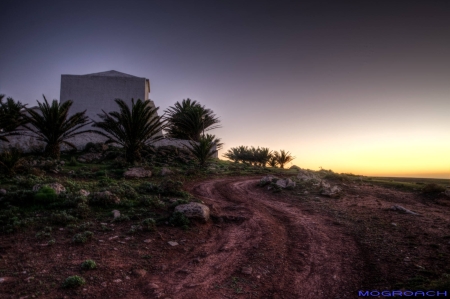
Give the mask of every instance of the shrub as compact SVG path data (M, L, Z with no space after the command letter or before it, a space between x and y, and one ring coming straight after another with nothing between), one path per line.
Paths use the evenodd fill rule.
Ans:
M169 179L161 182L158 188L158 192L165 195L184 195L182 191L182 187L183 183L179 181L173 181Z
M51 222L55 224L65 224L72 223L77 221L77 218L66 213L68 212L65 211L60 212L52 213L50 217Z
M67 165L70 166L78 166L79 164L79 163L73 155Z
M84 279L81 277L76 275L74 276L67 277L63 284L63 287L66 288L73 288L81 286L85 284L86 283Z
M155 230L156 226L156 221L152 218L146 218L148 219L144 219L141 224L142 225L142 229L146 231L151 231Z
M10 176L14 175L23 165L24 160L22 157L21 151L19 149L15 148L11 148L11 149L5 151L0 154L0 169L3 174Z
M445 191L445 187L442 186L434 183L430 183L430 184L425 185L423 189L422 190L423 193L431 194L435 194L440 193Z
M85 232L77 234L72 238L72 242L75 243L79 243L83 244L87 242L92 239L93 235L93 233L89 231L85 231Z
M189 219L182 213L180 212L175 212L169 220L169 223L175 226L179 226L184 228L188 228L188 226L190 223Z
M58 197L54 189L50 188L51 187L43 186L34 196L35 200L39 203L46 204L52 203L56 201L57 201Z
M85 261L81 264L81 268L85 270L91 270L96 268L97 266L95 262L96 261L91 260L87 260Z

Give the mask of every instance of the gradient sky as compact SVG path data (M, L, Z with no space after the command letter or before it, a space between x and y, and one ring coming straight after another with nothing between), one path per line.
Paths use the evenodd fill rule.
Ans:
M33 1L1 0L0 5L0 93L34 106L44 93L48 99L59 99L61 74L84 74L113 70L151 79L150 97L162 111L176 102L189 97L214 110L221 120L222 128L213 131L225 144L221 154L231 147L242 145L264 146L275 150L286 149L296 157L293 163L304 168L317 169L321 167L335 171L370 175L450 178L450 6L447 1L355 1L344 4L340 1L161 1Z

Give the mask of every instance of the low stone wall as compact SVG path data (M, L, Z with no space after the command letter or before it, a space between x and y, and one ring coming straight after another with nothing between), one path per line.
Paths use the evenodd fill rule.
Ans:
M10 143L1 142L0 148L0 152L6 148L13 147L19 148L23 152L42 152L45 147L45 143L36 140L35 138L26 136L11 136L7 138L10 140ZM87 143L91 142L96 143L101 143L106 142L107 138L101 135L93 133L84 133L67 140L76 146L79 151L83 150ZM174 146L180 148L190 147L189 141L185 140L169 138L165 138L160 140L153 143L154 147L167 146ZM62 144L61 150L63 151L72 149L68 146ZM213 158L218 158L218 153L216 152Z

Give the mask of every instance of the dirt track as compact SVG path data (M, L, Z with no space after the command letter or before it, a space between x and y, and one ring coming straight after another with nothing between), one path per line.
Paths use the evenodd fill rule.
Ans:
M269 193L258 186L256 178L228 178L196 183L189 187L189 191L210 206L216 224L209 224L208 237L204 240L198 240L194 250L183 256L175 256L164 276L153 276L149 280L160 287L153 293L160 298L336 298L355 298L361 277L362 262L355 241L330 219L298 204L293 205L281 195Z

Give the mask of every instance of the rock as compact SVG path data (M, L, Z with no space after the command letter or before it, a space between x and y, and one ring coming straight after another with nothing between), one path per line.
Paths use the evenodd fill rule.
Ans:
M72 174L70 175L75 174L75 171L74 170L70 170L68 173L68 174Z
M79 194L82 196L86 196L86 197L90 195L90 192L86 190L82 189L80 191L79 189Z
M156 284L154 283L150 283L146 286L150 289L157 289L160 287Z
M252 267L242 267L241 271L243 274L247 274L248 275L252 274Z
M341 188L337 186L334 186L330 188L323 188L321 192L321 195L327 196L333 198L341 197L339 196L342 194L342 190Z
M87 153L77 158L78 161L84 163L90 163L95 162L101 160L102 156L102 154L98 153Z
M398 225L395 223L391 223L391 225L396 227Z
M418 213L416 213L404 208L404 207L397 205L393 205L391 209L395 211L395 210L401 212L408 214L414 215L418 215Z
M112 237L111 237L107 240L113 240L119 238L119 236L114 236Z
M450 188L447 188L444 192L444 194L448 197L450 197Z
M121 216L120 211L116 210L113 210L112 212L114 219L119 218Z
M60 161L60 163L59 161L60 165L65 165L65 161Z
M175 207L175 212L179 212L185 215L187 218L192 219L197 219L206 222L209 220L210 216L210 209L206 205L198 203L192 202L187 204L182 204Z
M165 167L163 167L161 170L160 174L161 176L165 176L173 174L173 170L172 172L169 168Z
M294 188L296 184L290 179L279 179L278 181L277 179L276 185L280 187L281 188L286 189L284 188L290 189Z
M4 189L0 189L0 195L6 195L7 191Z
M143 269L134 269L132 272L134 276L139 277L144 277L147 273L147 271Z
M297 178L303 181L317 180L317 181L321 179L312 171L310 170L299 169L299 174L298 172Z
M93 202L97 202L105 204L116 204L120 203L120 198L119 198L115 195L109 191L104 191L102 192L96 192L92 193L91 197Z
M116 283L120 283L123 281L120 279L116 279L112 281Z
M169 241L168 244L172 246L178 246L179 244L177 242L173 241Z
M262 186L266 185L274 181L275 180L279 179L278 178L270 175L268 175L266 176L261 179L260 180L259 184Z
M107 287L107 283L105 282L104 282L100 284L102 285L100 286Z
M152 239L148 239L144 240L145 243L149 243L152 242Z
M137 178L142 178L151 177L152 174L150 170L147 170L141 167L133 167L135 168L131 168L124 173L124 177L128 179Z
M40 190L41 188L45 186L50 188L54 190L56 194L60 194L61 192L65 192L66 190L64 186L58 183L53 183L49 184L35 184L37 185L33 186L32 191L36 192Z
M292 165L289 169L293 169L300 170L302 169L300 167L296 165Z
M283 189L286 188L287 185L285 180L284 179L280 179L276 181L276 185Z

